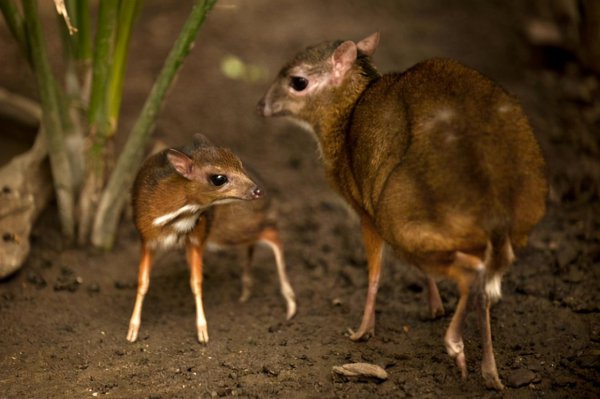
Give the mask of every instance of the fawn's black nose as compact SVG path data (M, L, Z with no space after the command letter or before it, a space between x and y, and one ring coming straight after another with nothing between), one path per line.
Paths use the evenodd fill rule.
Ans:
M263 193L261 189L257 187L252 191L253 197L255 199L257 199L261 197Z

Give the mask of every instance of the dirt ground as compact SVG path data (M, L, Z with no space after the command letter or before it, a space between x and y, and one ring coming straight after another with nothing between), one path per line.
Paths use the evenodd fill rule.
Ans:
M552 13L535 2L507 1L502 2L413 0L393 1L315 1L221 0L208 18L158 120L156 137L173 146L186 142L194 132L203 132L217 143L232 149L262 174L277 199L290 279L298 298L298 315L286 323L284 300L279 294L274 260L266 248L257 251L254 270L255 284L252 298L245 304L237 303L240 292L240 258L233 252L208 253L205 258L204 300L211 340L206 347L196 343L193 300L183 253L171 252L156 263L144 308L139 341L132 344L125 339L135 296L139 241L129 215L121 223L117 244L111 253L65 245L60 235L55 206L50 206L34 228L31 255L19 272L0 283L0 398L202 398L206 397L357 398L383 397L452 398L600 398L600 164L600 80L564 54L529 45L522 33L532 17L552 17ZM467 319L466 350L470 376L463 382L441 342L451 315L432 321L427 316L424 279L418 271L387 256L378 301L376 336L365 343L350 342L346 331L359 325L366 292L366 263L356 223L326 184L312 137L284 121L259 119L254 112L256 103L282 64L304 46L332 38L360 39L378 29L383 37L375 61L381 71L401 70L429 56L450 56L486 73L520 98L545 152L552 190L547 214L503 282L504 299L492 309L492 325L497 365L506 389L499 393L484 389L478 370L480 357L479 338L474 316ZM135 30L127 73L120 143L132 125L192 2L148 0ZM35 98L34 80L2 22L0 28L0 86ZM390 377L383 383L346 381L332 377L332 366L365 361L385 367ZM255 80L232 80L221 72L221 61L232 55L259 71ZM447 311L453 308L458 297L454 285L442 281L440 289ZM44 21L50 26L55 18L48 13ZM57 42L50 45L58 60Z

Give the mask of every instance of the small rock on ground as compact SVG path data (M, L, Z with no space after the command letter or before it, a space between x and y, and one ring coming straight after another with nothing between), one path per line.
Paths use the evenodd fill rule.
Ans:
M533 382L537 379L537 375L533 371L526 369L518 369L509 374L506 382L508 386L513 388L517 388L528 385Z
M332 370L334 374L348 380L368 380L385 381L388 377L388 373L381 367L373 364L365 363L351 363L340 366L334 366Z

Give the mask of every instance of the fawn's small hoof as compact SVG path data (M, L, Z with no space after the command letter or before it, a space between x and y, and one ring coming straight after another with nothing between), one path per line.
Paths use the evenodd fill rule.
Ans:
M203 344L207 344L209 339L208 335L207 328L206 326L198 326L197 329L197 336L199 343Z
M292 301L293 302L288 302L287 307L286 320L291 320L289 319L293 318L296 313L297 307L296 303Z
M132 343L136 341L138 337L139 326L130 326L128 332L127 337L127 341L132 342Z

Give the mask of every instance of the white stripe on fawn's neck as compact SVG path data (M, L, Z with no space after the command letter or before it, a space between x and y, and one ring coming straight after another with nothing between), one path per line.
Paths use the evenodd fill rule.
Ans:
M158 226L163 226L176 218L181 215L187 213L194 213L198 211L203 208L201 205L195 204L188 204L174 211L158 217L153 220L153 225Z

